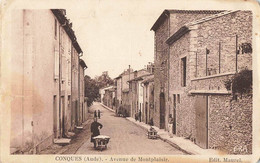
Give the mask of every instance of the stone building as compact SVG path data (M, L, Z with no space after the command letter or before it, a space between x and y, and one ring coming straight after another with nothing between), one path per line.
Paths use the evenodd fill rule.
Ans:
M142 116L144 106L143 101L144 100L143 93L142 81L149 75L150 75L150 73L146 68L144 69L134 71L134 78L128 81L129 85L129 91L130 101L131 105L130 112L131 117L135 118L136 114L138 114L140 111L141 113L141 118ZM142 122L142 117L141 120Z
M132 79L134 76L133 69L129 68L123 72L117 77L115 79L116 88L115 93L115 106L117 110L118 110L121 105L123 108L123 110L120 112L125 112L125 110L128 115L130 114L131 105L131 101L129 93L129 85L128 80Z
M144 100L143 101L144 105L144 109L143 113L144 113L142 118L145 120L143 121L147 124L152 122L154 118L154 75L152 74L148 76L147 77L147 78L140 83L143 85L143 96Z
M119 106L122 102L122 85L121 87L122 81L122 76L120 75L114 79L116 87L115 96L116 97L115 100L115 105L117 109Z
M168 62L170 55L170 50L169 46L166 42L167 39L180 28L183 24L214 14L219 13L222 11L206 10L165 10L159 17L154 24L151 29L155 32L154 39L154 67L155 65L154 72L154 98L155 102L154 105L156 113L154 119L154 124L160 128L165 129L165 126L167 126L168 117L170 108L169 104L171 103L171 97L169 93L169 69L170 63Z
M103 89L105 93L104 93L102 101L103 101L103 104L112 109L115 109L115 86L110 86L103 88Z
M66 10L16 10L12 14L9 26L12 31L10 34L10 40L5 40L13 47L9 47L10 59L6 61L11 65L10 71L3 74L10 85L11 95L12 99L10 103L11 107L11 126L10 141L11 153L19 152L24 153L36 153L45 148L54 142L59 142L59 140L67 135L71 127L71 99L73 80L71 76L71 60L72 53L82 54L82 50L76 40L76 37L72 29L72 25L65 16ZM69 142L69 139L65 141Z
M156 115L161 116L154 121L158 126L158 119L165 122L161 129L167 124L168 118L171 113L174 120L172 132L178 136L182 136L190 139L203 148L210 148L219 149L231 154L247 154L252 153L252 96L244 96L235 101L231 92L225 88L225 82L237 73L246 68L252 70L252 13L249 11L180 11L166 11L169 17L163 16L164 20L158 26L154 25L152 29L155 30L156 49L162 47L160 43L161 41L168 53L161 57L156 50L155 54L157 57L155 67L155 110L159 109L164 112L164 116L157 111ZM167 74L164 82L158 80L158 72L164 67L161 58L168 61L168 76ZM169 36L162 36L159 31L164 29L168 21L168 28ZM164 99L159 94L159 90L164 94ZM157 102L161 102L161 108L157 106ZM163 89L160 83L166 83Z

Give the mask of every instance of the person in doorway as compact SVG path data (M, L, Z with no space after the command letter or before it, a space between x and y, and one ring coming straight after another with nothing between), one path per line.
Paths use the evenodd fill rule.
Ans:
M141 123L141 110L139 110L139 120Z
M137 122L138 118L138 113L135 113L135 119Z
M98 116L99 120L101 116L101 113L99 109L98 111Z
M95 109L94 114L94 118L98 117L97 116L97 111Z
M173 129L172 130L173 126L173 121L172 114L169 114L168 126L168 130L170 137L173 137L172 133Z
M94 139L93 138L99 135L100 135L100 133L99 128L100 130L103 126L101 123L97 122L97 118L95 116L94 120L95 121L91 123L91 134L92 132L91 137L91 142L95 143L94 144L94 148L96 148L96 143Z

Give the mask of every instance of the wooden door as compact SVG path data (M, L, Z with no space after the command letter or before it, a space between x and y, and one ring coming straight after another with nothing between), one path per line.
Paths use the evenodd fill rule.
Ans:
M164 93L161 93L160 96L160 129L164 129L165 127L165 98Z
M58 129L58 118L57 120L58 116L57 103L57 96L55 96L57 95L53 96L53 127L54 137L57 138L58 136L58 131L57 133Z
M61 134L63 138L65 135L65 98L63 95L61 98L61 117L62 115L61 120Z
M147 125L148 121L148 103L146 101L145 106L145 122Z
M172 130L173 134L176 134L176 116L177 118L176 113L176 96L174 93L173 98L173 129L172 127L173 131Z
M195 103L196 119L196 144L200 146L200 147L205 149L208 148L208 96L206 95L197 95L195 98Z

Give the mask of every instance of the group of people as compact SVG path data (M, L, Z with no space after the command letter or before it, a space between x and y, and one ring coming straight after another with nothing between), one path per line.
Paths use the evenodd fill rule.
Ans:
M96 111L95 109L94 114L94 119L96 117L97 119L97 116L100 120L101 114L100 110Z
M142 117L141 113L142 115L141 110L139 110L139 112L135 114L135 118L136 122L138 119L141 123L141 115Z

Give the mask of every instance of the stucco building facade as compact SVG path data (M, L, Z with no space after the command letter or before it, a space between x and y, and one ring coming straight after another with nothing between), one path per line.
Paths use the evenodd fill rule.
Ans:
M72 109L70 104L73 80L71 76L71 58L73 51L78 54L83 53L76 40L71 24L66 17L66 10L16 10L12 14L10 21L11 36L9 41L12 46L10 49L10 60L7 61L12 66L8 75L6 76L10 83L11 94L12 98L11 103L11 140L10 145L11 149L11 153L17 152L28 153L36 153L50 145L57 139L64 138L72 127L71 118Z

